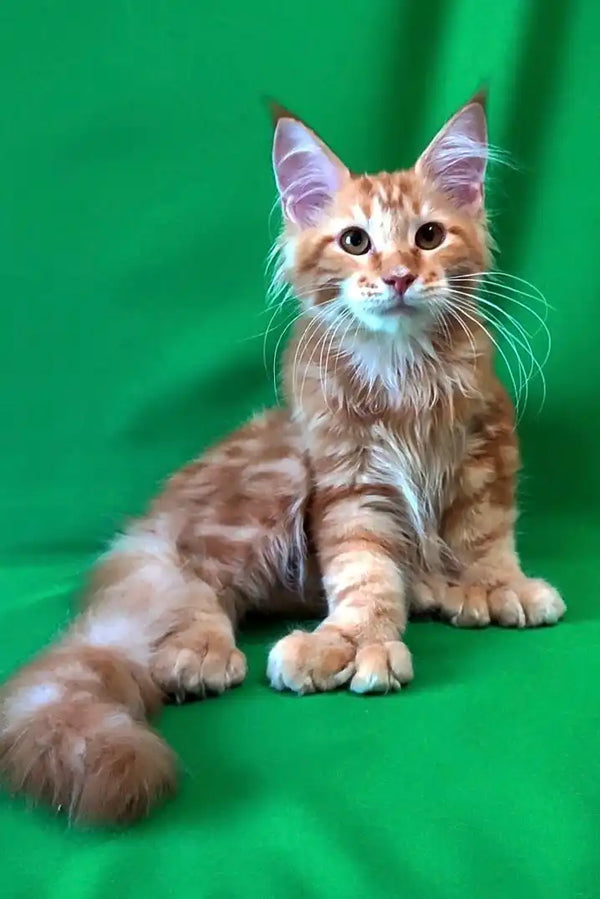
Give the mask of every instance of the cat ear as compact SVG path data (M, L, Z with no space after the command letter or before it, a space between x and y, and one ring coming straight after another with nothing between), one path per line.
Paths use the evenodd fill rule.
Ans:
M483 94L479 94L453 116L436 136L418 160L415 167L417 173L432 181L440 191L450 196L458 206L470 205L480 207L483 202L485 174L488 156L485 98Z
M302 227L315 224L349 174L348 170L315 133L284 110L280 108L275 110L276 120L273 148L273 166L284 217L289 221Z

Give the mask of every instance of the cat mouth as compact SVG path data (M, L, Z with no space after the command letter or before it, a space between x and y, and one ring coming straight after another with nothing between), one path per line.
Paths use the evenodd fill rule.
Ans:
M417 307L409 302L403 297L397 297L386 305L373 310L376 314L387 317L402 315L414 315L417 311Z

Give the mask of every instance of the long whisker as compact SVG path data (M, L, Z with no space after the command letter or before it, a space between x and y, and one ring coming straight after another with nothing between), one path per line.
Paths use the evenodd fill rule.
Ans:
M259 339L264 339L266 331L263 329L261 331L241 337L238 340L239 343L243 343ZM285 313L286 317L285 321L288 321L290 315L295 315L297 311L296 309L290 309ZM272 330L281 326L276 324ZM278 309L276 314L278 314L283 310ZM268 327L270 330L270 321Z
M545 376L540 364L535 356L531 347L528 341L525 343L512 333L490 313L486 312L486 317L494 326L510 345L512 344L513 350L518 357L520 361L525 379L526 391L526 403L528 398L528 386L535 372L539 375L541 383L542 394L539 407L538 412L542 409L545 402L547 392ZM515 344L523 348L527 354L530 361L529 371L525 372L525 366L516 348Z
M324 331L317 341L314 347L309 359L304 368L304 375L301 387L300 394L298 401L301 406L305 387L309 371L314 357L317 352L328 336L329 330L327 326L326 326Z
M282 256L282 245L279 236L275 240L267 256L265 264L265 276L269 281L266 294L267 305L273 305L277 300L280 294L286 290L287 284L285 279L284 264Z
M276 402L279 402L278 382L277 371L278 354L279 348L284 337L289 330L295 323L297 321L305 315L304 311L299 311L286 325L283 329L276 344L273 355L272 368L272 378Z
M518 385L515 384L515 380L511 365L508 360L508 358L500 348L500 344L494 342L497 348L505 362L515 393L515 399L518 419L520 420L521 410L527 407L529 395L529 387L530 373L526 371L520 355L513 341L511 336L497 320L490 315L486 315L486 321L491 324L505 341L512 352L515 358L517 365L517 371ZM488 329L484 329L488 334L491 339L491 334Z
M503 292L491 290L487 285L480 285L477 289L477 295L485 294L487 296L493 296L498 297L514 304L525 310L540 323L538 330L544 330L547 339L551 344L551 336L546 322L547 316L547 308L543 317L528 305L517 299L513 296L507 295ZM451 285L455 279L449 279ZM463 284L458 286L465 286Z
M470 310L456 303L454 308L464 315L478 327L481 328L491 341L503 359L507 368L511 382L517 406L517 413L519 413L520 395L511 366L506 355L501 346L484 324L473 315Z
M470 329L468 329L463 320L455 316L454 317L455 319L462 328L469 341L473 356L473 368L475 365L477 353L473 334ZM442 310L451 314L453 311L452 305L446 299L442 303ZM450 341L450 333L446 324L446 332ZM443 317L440 321L444 321Z
M492 324L507 343L517 360L519 379L519 394L516 399L520 402L520 390L524 389L527 404L529 383L535 373L540 375L542 391L540 409L544 406L547 390L543 369L551 353L552 341L546 321L550 306L542 292L534 285L522 278L500 271L489 270L454 276L429 287L452 294L456 301L459 297L468 303L472 312L474 303L484 318ZM530 314L538 326L530 331L517 317L493 300L497 298L507 303L511 303ZM533 350L530 339L536 336L541 329L544 333L546 344L543 359L539 360ZM545 307L542 316L523 299L539 302ZM519 346L528 355L528 369L524 364L519 351ZM498 319L497 315L507 320L505 325ZM508 330L506 324L510 324L515 331ZM529 290L524 290L520 285L525 285ZM507 363L513 381L515 379Z
M534 284L523 278L498 270L491 270L487 271L480 271L466 274L451 276L448 280L460 280L465 281L474 280L481 283L481 279L486 279L492 282L494 285L513 292L519 293L529 298L534 299L540 302L548 309L552 308L541 290ZM532 293L525 292L510 284L502 284L500 278L506 278L513 282L517 282L526 286Z
M526 372L520 356L518 356L527 384L532 378L535 371L539 374L542 386L542 397L540 409L544 406L547 391L545 377L543 371L543 366L547 361L551 348L551 336L546 326L545 331L548 342L544 359L540 363L533 351L529 338L529 334L516 318L496 304L484 297L479 297L479 303L485 307L481 311L485 316L503 335L509 344L513 343L513 352L518 355L515 344L521 347L526 353L530 361L529 371ZM513 334L488 311L488 307L505 317L517 330L520 336ZM452 291L453 296L464 298L468 296L457 291Z
M486 298L478 297L478 303L481 308L482 304L485 308L479 311L487 317L490 315L488 308L492 309L506 317L511 324L517 329L523 340L523 343L519 342L528 353L530 355L534 355L529 340L530 335L519 321L507 311ZM469 295L459 291L451 290L451 295L456 298L466 299L470 299ZM535 364L534 362L529 374L532 374ZM547 354L544 361L546 361Z
M306 344L308 343L309 338L317 329L321 322L321 317L319 313L315 313L310 320L297 345L292 366L292 388L295 395L297 387L297 372L299 360Z
M479 303L492 309L506 317L517 329L532 352L531 346L529 342L530 337L534 337L540 332L539 328L531 335L517 318L497 304L485 297L479 296ZM548 360L551 352L552 340L550 332L544 322L543 329L546 342L546 348L544 357L542 361L537 364L540 368L544 366Z
M281 310L281 306L278 306L273 312L270 319L264 332L262 356L263 356L263 366L266 373L267 369L267 346L269 333L274 322ZM287 325L284 329L284 334L287 327Z
M316 353L321 345L328 335L331 326L326 323L325 316L326 312L331 313L333 306L334 318L334 323L337 318L337 310L334 304L331 304L322 310L318 307L312 310L312 317L297 346L292 367L292 385L295 396L297 396L297 373L299 361L305 346L314 335L319 325L324 325L325 329L323 335L318 340L305 367L304 376L300 392L300 401L301 401L304 391L308 370Z
M321 293L330 291L334 284L316 286L310 290L294 292L292 287L283 280L282 269L276 269L267 292L267 308L265 312L271 313L266 329L255 337L263 336L262 354L264 371L268 373L267 349L269 334L277 328L282 327L282 330L277 341L272 362L272 376L275 394L279 402L276 368L279 348L285 335L296 321L304 315L304 310L285 321L280 325L275 323L287 302L295 302L306 297L313 297ZM280 244L276 241L269 254L267 262L267 270L277 258L280 250Z
M354 324L356 334L358 331L359 325L358 323L353 315L349 315L349 322L339 341L339 346L335 357L334 376L336 376L340 358L344 355L343 346L349 331Z
M323 365L323 355L324 343L321 352L319 367L319 375L323 397L326 405L330 412L334 412L330 408L327 396L326 389L327 374L329 370L329 362L332 345L337 334L347 317L350 313L348 309L342 309L341 313L339 313L337 323L330 328L331 334L325 358Z
M280 293L284 293L283 299L277 304L280 308L287 302L293 302L297 300L311 297L328 292L337 287L337 283L332 282L331 284L323 285L314 287L309 290L301 291L294 290L290 285L286 284L281 288ZM269 314L273 301L268 301L266 309L262 310L262 314Z
M519 376L519 390L523 392L524 399L521 406L518 411L518 421L520 421L523 414L529 403L529 386L533 372L533 366L530 364L528 371L517 347L520 346L526 349L525 345L520 341L496 318L486 311L485 316L488 323L493 326L496 331L512 351L517 361Z

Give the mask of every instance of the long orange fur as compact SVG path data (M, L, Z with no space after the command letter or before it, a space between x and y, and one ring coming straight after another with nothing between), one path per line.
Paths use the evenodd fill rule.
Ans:
M315 632L294 631L272 648L267 669L272 687L303 693L346 687L357 693L392 691L412 680L412 658L402 638L410 611L435 613L460 626L533 626L557 622L565 608L555 589L522 573L514 546L515 482L519 460L512 405L493 371L493 346L477 306L480 275L491 265L483 196L486 145L484 105L478 96L454 116L410 170L372 176L351 174L311 130L280 109L276 123L275 166L285 219L281 243L285 275L304 309L284 364L286 408L266 412L172 477L145 516L119 537L93 574L84 609L61 640L15 676L4 688L0 708L0 769L8 787L64 810L74 821L113 822L135 819L175 788L176 766L172 752L146 722L165 696L217 694L244 681L247 662L235 643L235 629L248 610L325 613ZM418 246L417 228L429 221L441 226L442 243L430 249ZM367 252L347 252L340 241L351 227L355 242L369 238Z

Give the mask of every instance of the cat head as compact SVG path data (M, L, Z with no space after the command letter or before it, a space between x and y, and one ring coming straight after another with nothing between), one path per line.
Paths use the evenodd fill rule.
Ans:
M463 285L475 283L460 277L484 271L489 265L488 238L484 205L484 181L488 152L484 99L479 95L459 110L433 139L410 170L355 176L311 129L284 110L277 111L273 150L273 162L284 222L282 245L286 276L304 307L321 315L330 322L339 319L351 322L355 328L369 333L406 334L425 333L441 326L447 328L460 295L469 296Z

